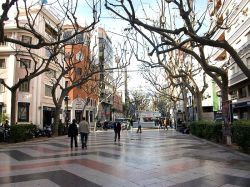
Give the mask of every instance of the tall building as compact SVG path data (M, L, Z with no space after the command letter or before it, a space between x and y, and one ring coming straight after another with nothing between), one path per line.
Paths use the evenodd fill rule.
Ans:
M93 43L97 45L96 52L95 50L96 56L96 64L99 64L100 71L99 78L99 94L100 92L98 103L98 110L97 108L98 113L97 116L98 120L102 121L107 120L107 121L112 120L112 110L113 100L114 82L113 71L108 69L114 68L113 67L113 51L112 42L111 40L104 29L99 27L95 31L93 38L92 36Z
M215 35L213 39L223 40L223 39L227 40L230 45L234 47L248 68L250 69L250 19L250 2L245 0L209 0L211 6L210 15L215 18L216 24L222 24L222 20L227 20L230 25L231 25L229 29L220 29ZM230 99L232 103L232 111L235 118L242 119L250 119L250 82L231 57L227 53L224 49L217 49L213 55L213 61L220 63L221 66L228 68L229 84Z
M52 62L50 66L50 72L44 73L21 85L17 90L15 107L16 111L16 123L29 123L31 122L40 126L53 123L55 109L52 98L51 90L52 86L48 75L56 76L57 71ZM9 42L0 44L0 78L5 81L10 88L17 83L19 79L21 79L28 74L34 71L35 67L42 65L44 59L48 57L49 53L44 47L36 50L31 50L32 54L32 57L26 48ZM34 26L37 32L41 33L45 40L50 40L56 37L57 32L54 28L60 23L56 16L54 15L44 7L41 9L34 7L30 12L33 17L37 14L36 20ZM24 30L19 29L16 24L14 19L10 19L5 22L5 34L9 37L29 44L33 44L37 43L37 38L32 34ZM11 92L0 84L0 113L5 114L10 118L11 112ZM22 26L27 23L27 17L24 9L20 8L19 22Z
M96 90L98 90L97 86L97 82L93 81L97 75L93 75L93 80L89 80L84 84L80 86L75 87L69 92L68 96L65 101L67 106L66 107L66 111L65 115L67 115L70 122L72 119L76 119L78 123L81 119L81 117L85 117L87 121L89 121L92 126L94 121L98 97ZM81 77L90 73L89 71L90 63L91 65L90 58L91 52L89 47L90 37L90 33L82 33L77 35L69 41L65 48L65 52L72 56L72 63L75 64L75 68L70 73L71 78L76 77L75 81L76 80ZM67 38L74 33L74 27L71 25L64 25L64 36ZM65 86L68 86L73 83L68 79L66 79Z

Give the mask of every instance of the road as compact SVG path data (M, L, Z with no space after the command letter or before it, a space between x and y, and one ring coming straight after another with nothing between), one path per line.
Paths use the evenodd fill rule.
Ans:
M81 146L71 149L69 139L65 136L9 145L0 145L0 187L18 186L32 187L36 186L53 187L60 186L67 187L80 186L131 187L161 187L165 186L180 187L202 187L227 187L250 186L250 157L225 147L196 138L191 135L181 134L172 129L167 131L162 130L144 130L137 135L135 129L121 132L121 141L114 143L114 133L112 130L101 132L91 133L89 137L88 150L82 150Z

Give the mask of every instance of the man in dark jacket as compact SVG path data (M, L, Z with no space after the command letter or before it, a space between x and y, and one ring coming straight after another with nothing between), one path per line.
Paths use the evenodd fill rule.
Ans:
M120 122L116 122L114 126L115 138L114 142L115 140L115 143L118 135L118 141L120 141L120 135L121 127L121 123Z
M73 146L73 140L74 138L75 146L76 147L78 147L77 143L78 129L76 124L76 120L74 119L70 125L68 131L68 137L71 137L71 149Z

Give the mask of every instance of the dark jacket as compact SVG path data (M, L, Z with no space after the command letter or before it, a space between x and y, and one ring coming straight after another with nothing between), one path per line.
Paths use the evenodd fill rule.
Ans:
M73 123L69 125L68 133L68 137L75 136L79 135L78 134L78 129L76 124L74 123Z
M121 123L120 122L116 122L114 127L114 131L121 131Z

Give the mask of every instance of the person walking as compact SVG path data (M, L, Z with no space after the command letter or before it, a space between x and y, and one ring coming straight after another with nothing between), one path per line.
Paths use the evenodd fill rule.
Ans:
M74 138L75 147L78 147L77 140L78 133L78 129L76 124L76 120L74 118L72 122L69 126L68 133L68 137L71 137L71 148L73 148L73 140Z
M89 127L89 123L86 121L85 117L83 117L81 122L79 124L79 130L81 138L82 148L82 149L86 148L87 149L88 134L90 133Z
M164 130L166 130L167 129L168 131L168 125L169 123L168 118L165 118L164 121Z
M121 124L119 121L115 123L114 128L115 136L114 140L116 143L117 137L118 135L118 141L120 141L120 134L121 128Z
M140 118L138 118L138 125L137 134L140 130L140 134L142 132L141 129L141 125Z

